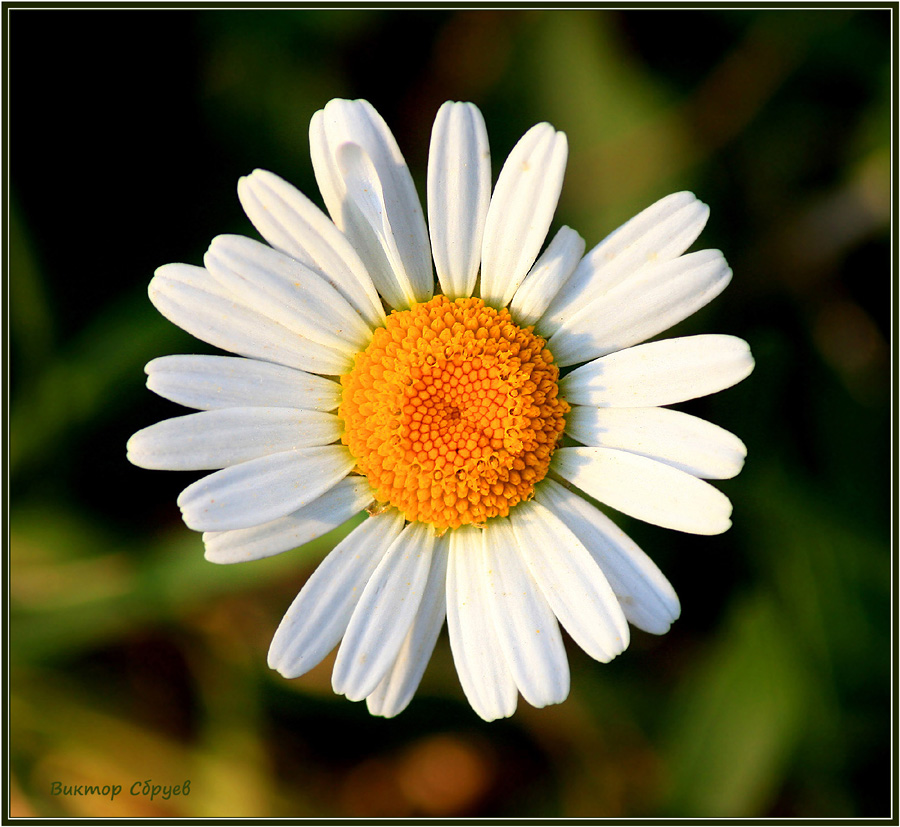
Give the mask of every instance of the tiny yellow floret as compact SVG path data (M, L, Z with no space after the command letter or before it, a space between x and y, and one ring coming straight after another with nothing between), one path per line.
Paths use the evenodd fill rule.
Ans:
M452 300L439 296L410 310L393 312L365 350L356 355L353 369L342 377L342 401L338 412L345 425L342 440L356 460L358 472L368 477L379 502L400 508L408 520L431 523L439 532L466 524L483 524L488 518L507 515L511 507L532 496L534 485L544 478L570 406L558 396L558 370L544 341L528 328L517 327L506 309L495 310L476 298Z

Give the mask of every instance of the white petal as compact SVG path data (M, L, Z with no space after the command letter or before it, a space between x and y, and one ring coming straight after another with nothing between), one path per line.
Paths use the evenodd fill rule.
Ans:
M339 439L343 429L341 420L333 414L286 408L231 408L201 412L161 421L134 434L128 442L128 460L143 468L175 470L206 470L223 468L271 454L307 447L327 445Z
M551 608L576 643L593 658L607 663L625 649L630 641L628 625L618 601L602 571L580 541L553 512L535 502L519 503L511 513L511 522L522 553L531 575L538 584Z
M670 260L682 254L697 238L705 225L709 215L709 208L689 192L678 192L663 198L621 226L591 250L578 266L575 272L550 305L536 328L543 336L550 336L572 315L591 301L637 273L645 266Z
M248 306L283 325L294 333L337 351L351 354L366 347L372 338L371 330L361 317L336 289L311 269L267 245L242 236L222 235L213 240L204 258L205 267L215 279Z
M484 562L487 584L487 597L500 647L519 690L529 704L539 707L562 702L569 693L569 671L567 658L556 619L540 588L528 572L511 525L507 519L492 520L482 533Z
M353 469L356 462L344 446L326 446L300 449L266 456L218 471L199 480L184 490L178 498L184 521L190 528L200 531L213 531L248 528L285 516L311 502L333 486Z
M685 472L644 457L622 451L604 448L563 448L556 451L551 462L551 469L591 496L630 516L664 527L697 534L709 535L722 533L730 527L731 504L726 496L709 484Z
M715 250L706 250L685 255L665 263L646 267L640 275L627 280L576 312L551 337L548 344L559 367L579 363L633 345L659 333L688 317L715 298L730 283L732 272L721 253Z
M247 358L201 355L176 355L157 358L147 364L145 370L148 375L147 387L161 396L184 406L206 410L233 407L280 407L327 411L335 410L340 404L342 386L331 380L283 366Z
M734 336L709 334L669 339L643 344L611 354L578 367L560 381L560 393L569 403L607 407L647 407L673 404L714 393L739 383L753 371L754 361L746 342Z
M365 699L370 714L386 717L394 717L406 708L417 689L430 658L446 615L446 576L449 545L449 533L435 541L430 570L419 608L393 665L372 693Z
M358 177L354 181L355 192L350 193L338 158L340 146L349 143L358 145L370 161L378 184L378 198L384 210L384 225L389 227L402 263L400 277L409 283L419 302L430 298L433 287L430 246L422 210L411 175L393 136L381 117L367 101L338 100L331 101L313 117L310 127L310 142L313 165L323 198L334 221L356 248L378 287L378 282L375 270L382 266L382 261L369 259L366 252L370 245L366 230L354 220L348 223L348 204L360 195Z
M741 440L726 430L699 418L680 412L662 408L601 408L574 405L566 419L566 432L576 440L587 446L620 449L651 458L705 479L727 479L739 474L746 456L746 448Z
M273 173L256 169L251 175L239 179L238 194L246 213L258 231L271 245L312 269L333 286L353 306L373 329L384 324L385 316L381 301L365 267L350 243L327 216L298 190Z
M396 234L392 226L384 192L374 164L359 144L345 143L336 149L337 162L346 191L343 214L347 232L351 236L379 291L390 305L396 308L410 308L414 302L431 299L433 286L429 269L427 283L407 272Z
M435 537L431 526L421 523L410 523L396 539L369 580L348 625L335 662L332 681L334 692L345 695L351 700L362 700L373 692L394 663L409 631L424 594L429 575Z
M348 363L347 357L317 343L303 339L276 322L249 308L233 294L226 290L203 268L182 264L170 264L159 268L149 286L149 298L161 314L197 338L215 346L241 355L321 374L338 375L346 371Z
M557 205L562 185L567 157L567 141L564 133L556 132L550 124L542 123L531 128L512 150L500 173L491 200L485 224L482 254L481 297L492 306L503 307L509 302L535 260L544 242Z
M206 559L217 564L227 564L265 558L299 547L338 527L368 506L374 499L373 491L365 477L351 476L341 480L332 488L305 506L286 516L251 528L203 533Z
M386 552L402 530L405 521L397 509L391 509L375 517L368 518L333 549L305 584L285 615L274 636L268 654L268 665L288 678L298 677L317 665L337 644L343 635L366 584Z
M540 319L553 299L570 277L578 265L585 248L585 241L578 233L564 225L558 232L545 251L535 263L516 292L510 304L510 310L520 326L533 325Z
M491 162L487 132L481 112L473 104L445 102L438 111L433 128L429 153L427 191L429 224L435 267L443 292L451 299L473 295L480 264L484 226L491 195Z
M628 621L639 628L654 634L664 634L680 613L680 604L673 588L651 559L614 523L586 500L548 478L537 486L535 500L558 516L586 548L604 573Z
M326 130L324 110L318 110L313 115L310 121L309 133L310 151L315 177L326 208L339 231L343 231L344 227L342 214L345 195L343 183L340 177L333 151ZM352 239L347 239L355 249Z
M447 618L451 649L464 693L477 714L487 721L508 717L514 713L517 703L517 689L500 647L489 605L479 530L470 526L464 526L451 533L447 578Z

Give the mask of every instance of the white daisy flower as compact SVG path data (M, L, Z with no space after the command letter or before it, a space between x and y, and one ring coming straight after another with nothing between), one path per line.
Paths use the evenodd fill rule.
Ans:
M166 420L134 434L127 447L131 462L146 468L214 471L186 488L178 499L187 526L202 533L209 561L231 563L268 557L307 543L366 508L370 516L335 547L305 584L274 635L268 663L287 678L302 675L340 644L333 672L333 690L388 718L404 710L417 688L445 619L462 688L477 714L488 721L513 714L519 694L536 708L563 701L569 692L569 670L559 625L594 659L609 662L629 644L629 624L655 634L663 634L681 611L674 589L651 561L587 496L652 524L699 534L716 534L730 527L730 500L705 480L731 478L741 469L746 449L736 435L667 406L727 388L749 375L754 364L746 342L727 335L698 335L640 344L694 313L726 288L732 273L719 250L685 253L707 221L708 208L687 191L670 195L636 216L584 255L585 240L564 226L541 253L560 195L567 153L566 136L544 122L529 130L511 152L492 191L488 139L482 115L473 104L447 102L437 114L429 150L427 224L409 171L389 128L366 101L332 100L310 122L312 162L330 219L302 194L273 173L257 170L238 184L240 203L267 244L234 235L214 238L201 267L172 263L156 271L149 297L162 314L197 338L238 356L168 356L147 364L150 390L199 412Z

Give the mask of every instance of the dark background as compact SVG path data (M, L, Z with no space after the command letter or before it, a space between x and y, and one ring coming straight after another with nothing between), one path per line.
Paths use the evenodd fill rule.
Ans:
M887 816L890 807L890 492L889 405L890 16L888 11L72 11L7 9L10 436L10 743L13 814L47 816L684 816ZM444 99L472 100L486 115L495 169L528 126L545 119L568 134L571 156L556 222L575 227L591 247L633 213L673 190L690 188L713 209L699 246L722 248L736 274L727 292L673 333L730 332L750 341L758 364L751 378L733 390L682 407L740 434L750 451L743 475L720 486L735 503L734 529L718 538L679 535L613 515L658 563L682 597L683 616L662 639L635 632L630 650L604 666L570 646L574 690L565 704L485 725L464 702L444 636L411 707L394 721L378 720L330 691L330 662L291 683L266 670L265 650L282 613L339 532L296 552L243 566L217 567L203 561L200 539L180 523L174 499L190 478L127 465L123 446L131 432L180 410L143 389L142 365L154 356L205 349L159 316L145 297L154 268L169 261L199 262L213 235L253 232L236 199L236 179L259 166L279 173L319 202L308 154L307 126L313 112L334 96L368 98L392 126L422 194L431 122ZM191 795L161 801L127 795L132 782L166 784L192 780ZM118 799L51 795L52 782L123 785Z

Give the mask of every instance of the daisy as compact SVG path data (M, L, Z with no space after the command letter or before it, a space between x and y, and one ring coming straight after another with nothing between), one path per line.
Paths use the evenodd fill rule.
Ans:
M313 116L310 129L312 163L330 219L300 192L271 172L257 170L238 183L240 202L265 243L234 235L214 238L201 267L172 263L157 270L149 294L160 313L199 339L238 356L167 356L147 364L148 388L198 412L166 420L134 434L127 447L130 461L145 468L214 471L185 489L177 500L188 528L203 532L206 558L219 564L261 559L305 544L366 509L369 516L332 550L301 590L273 636L268 663L288 679L304 674L339 646L333 672L333 690L388 718L405 709L417 688L445 619L461 686L476 713L487 721L512 715L519 695L537 708L563 701L569 692L569 669L559 625L589 656L606 663L629 645L629 624L662 635L681 612L676 594L660 570L591 500L650 523L695 534L715 535L730 527L731 502L707 481L737 475L747 451L736 435L667 406L727 388L749 375L754 364L746 342L728 335L700 335L646 342L711 301L731 280L731 271L719 250L685 253L704 227L709 209L688 192L675 193L652 205L589 250L577 232L563 226L542 252L561 190L567 154L566 136L545 122L532 127L511 151L492 190L489 145L483 117L473 104L447 102L436 115L427 167L427 225L409 170L386 123L367 101L333 100Z

